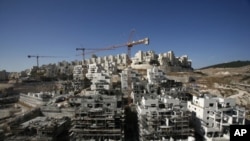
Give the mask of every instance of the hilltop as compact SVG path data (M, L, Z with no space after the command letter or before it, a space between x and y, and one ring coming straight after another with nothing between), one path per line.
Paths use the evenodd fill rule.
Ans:
M217 64L201 68L200 69L200 70L204 69L215 68L232 68L243 67L249 65L250 65L250 61L243 61L237 60L239 61L234 61L230 62Z

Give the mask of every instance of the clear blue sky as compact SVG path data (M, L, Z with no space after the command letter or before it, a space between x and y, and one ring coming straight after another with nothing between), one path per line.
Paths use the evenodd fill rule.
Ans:
M75 56L80 53L74 49L81 47L90 48L101 48L123 43L127 42L132 29L137 30L131 40L137 40L146 37L150 37L150 45L137 45L132 48L132 55L139 50L153 50L157 53L166 52L170 50L174 51L176 56L187 55L192 60L194 69L214 64L219 63L237 60L250 60L250 0L104 0L4 0L0 0L0 70L15 71L20 71L30 68L36 64L36 58L27 58L27 55L64 56L68 58L40 58L40 64L54 63L64 60L70 61L75 60L81 60L81 56ZM110 54L126 53L126 46L117 50L98 52L97 56L102 56Z

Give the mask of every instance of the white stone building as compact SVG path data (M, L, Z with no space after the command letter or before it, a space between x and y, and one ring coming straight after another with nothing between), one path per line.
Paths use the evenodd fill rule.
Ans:
M87 78L91 80L92 84L91 85L91 90L101 90L105 89L106 90L110 90L112 87L111 79L109 75L110 74L105 71L104 70L101 65L95 64L90 64L88 69L88 73L86 75Z
M128 58L127 54L119 54L116 56L117 64L123 65L126 65L128 60Z
M109 73L112 74L117 72L117 64L118 63L114 62L108 61L110 62L106 62L101 64L104 69Z
M157 56L154 51L150 50L146 52L144 52L140 50L139 50L132 59L132 63L135 64L143 64L148 63L152 60L157 60Z
M158 61L160 66L162 66L175 67L172 69L177 70L181 70L182 66L184 68L191 68L191 66L192 64L187 55L184 55L180 57L176 57L173 51L169 51L165 53L161 53L157 55L154 51L149 51L145 52L141 51L138 51L132 59L132 63L135 65L144 64L149 64L150 62L150 61L154 60ZM180 69L177 69L178 67ZM175 68L176 66L177 68Z
M190 111L194 113L193 118L193 123L195 126L196 132L200 134L205 139L209 141L216 140L229 140L230 135L229 132L229 126L235 124L240 125L244 125L245 123L245 109L237 106L236 105L235 99L214 97L210 95L206 95L194 96L193 97L192 101L188 101L187 106L187 107Z
M166 81L166 78L163 72L160 70L155 66L153 68L147 69L147 75L148 83L151 84L157 84L161 83L161 81L165 79Z
M103 57L97 57L96 60L97 64L101 64L105 62L104 61Z
M191 60L189 60L187 55L182 55L184 56L179 57L179 61L183 67L190 67L192 64Z

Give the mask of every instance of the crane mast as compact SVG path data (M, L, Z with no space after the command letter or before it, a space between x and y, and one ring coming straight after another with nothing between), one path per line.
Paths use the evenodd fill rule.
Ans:
M131 59L131 48L135 45L143 44L148 45L149 43L149 38L145 38L137 41L128 42L127 45L127 54L129 59ZM129 63L130 65L130 62Z
M26 57L31 58L33 57L36 58L37 64L37 68L39 68L39 58L43 57L56 58L58 56L45 56L33 55L29 55Z
M127 47L127 55L128 59L126 64L127 70L127 81L128 87L127 92L128 100L128 104L130 104L132 100L131 97L132 88L131 87L131 66L130 68L131 60L131 48L136 45L143 44L148 45L149 43L149 38L147 37L148 38L144 38L136 41L128 41L127 43L119 45L115 45L110 47L104 48L107 49L114 49L122 47ZM134 32L134 30L133 30L130 35L129 40L130 40L131 37Z
M128 104L132 103L131 102L131 94L132 90L131 85L131 66L130 68L131 60L131 48L136 45L143 44L148 45L149 43L149 38L145 38L135 41L130 41L130 40L132 36L135 31L136 30L132 30L130 34L128 42L124 44L116 45L104 48L96 48L98 49L90 48L76 48L76 50L82 50L83 62L83 64L85 64L84 59L85 61L85 50L91 50L93 51L88 53L93 53L99 51L107 50L111 50L122 47L127 47L127 55L128 59L126 64L127 68L127 81L128 87L127 92L128 100Z
M82 50L82 59L83 59L83 61L85 60L85 48L76 48L76 51L78 51L78 50ZM83 62L84 63L84 62Z
M37 62L37 66L39 69L39 62L38 59L39 61L39 56L38 55L36 56L32 55L28 55L28 58L35 57Z
M82 66L82 72L81 70L82 76L83 74L82 80L77 80L74 82L76 86L77 85L82 85L83 88L85 88L84 79L85 81L85 75L87 72L87 67L85 63L85 54L88 54L100 51L107 50L111 50L113 49L99 48L76 48L76 51L81 50L82 52L82 63L81 68ZM86 52L88 53L84 52L87 50L92 51L90 52Z
M128 100L128 105L132 103L132 99L131 95L132 91L132 87L131 84L132 86L131 77L131 71L132 71L130 66L131 62L131 48L135 45L143 44L148 45L149 43L149 38L145 38L137 41L128 42L126 46L127 46L127 54L128 58L127 67L128 71L127 69L127 78L128 88L127 92Z

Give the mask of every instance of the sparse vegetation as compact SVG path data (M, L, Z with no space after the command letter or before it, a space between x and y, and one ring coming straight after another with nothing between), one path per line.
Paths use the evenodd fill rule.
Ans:
M216 68L234 68L241 67L245 66L250 65L250 61L233 61L231 62L218 64L202 68L201 69Z
M238 92L238 91L231 89L218 89L220 93L223 97L226 97L237 94Z
M159 66L160 64L158 60L150 60L149 64L151 65L155 65Z
M207 76L208 75L200 71L194 71L195 74L198 74L203 76Z

